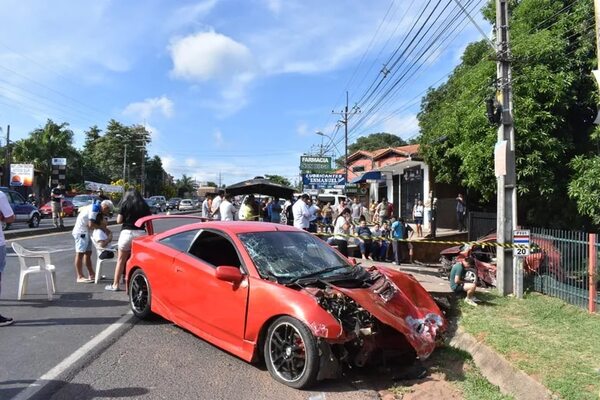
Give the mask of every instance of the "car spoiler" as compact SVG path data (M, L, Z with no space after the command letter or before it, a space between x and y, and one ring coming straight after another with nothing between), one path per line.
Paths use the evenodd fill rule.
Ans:
M145 228L148 234L153 236L154 232L152 221L159 219L196 219L200 222L204 222L210 219L209 218L197 216L189 215L150 215L145 217L139 218L135 223L135 227L141 228L145 223Z

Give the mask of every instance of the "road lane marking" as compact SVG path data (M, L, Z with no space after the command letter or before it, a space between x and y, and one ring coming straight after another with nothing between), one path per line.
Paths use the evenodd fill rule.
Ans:
M118 330L128 323L134 318L131 309L116 322L109 326L77 350L22 391L15 396L12 400L25 400L29 399L35 395L47 385L51 383L79 361L85 356L90 353L105 340Z

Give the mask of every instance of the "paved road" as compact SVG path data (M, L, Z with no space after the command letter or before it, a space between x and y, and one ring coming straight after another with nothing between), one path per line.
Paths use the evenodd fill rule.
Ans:
M24 393L35 393L29 386L34 383L45 387L33 398L46 399L92 399L122 397L152 399L216 399L227 398L250 399L304 399L324 393L326 399L376 399L378 390L391 386L392 371L356 371L340 380L321 383L312 391L296 391L274 382L263 366L251 365L212 346L202 340L162 319L151 322L140 322L130 316L125 292L104 292L105 281L98 285L75 283L73 265L72 239L68 231L25 239L14 239L26 247L51 250L53 263L57 266L58 293L51 303L47 299L41 276L34 276L30 286L30 293L21 301L16 301L18 278L18 259L9 256L6 270L3 276L3 290L0 302L0 313L14 317L18 322L12 326L0 328L0 352L3 361L0 365L0 399L27 398ZM113 277L112 262L104 274ZM116 329L110 335L106 329ZM99 335L107 336L102 340L98 340ZM369 372L375 375L360 375Z

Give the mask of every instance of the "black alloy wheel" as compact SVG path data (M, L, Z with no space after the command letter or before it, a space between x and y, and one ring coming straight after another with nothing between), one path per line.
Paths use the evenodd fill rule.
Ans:
M301 322L291 317L285 316L277 319L269 328L264 347L264 358L268 369L273 378L286 385L298 389L308 387L315 383L319 366L319 358L316 339L307 327Z
M152 314L151 309L151 289L147 278L143 270L139 269L132 274L129 286L130 306L135 316L141 319L146 319L150 318Z

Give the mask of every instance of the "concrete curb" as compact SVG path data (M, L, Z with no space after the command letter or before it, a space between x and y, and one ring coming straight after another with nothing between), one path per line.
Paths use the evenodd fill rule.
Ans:
M540 383L511 364L502 356L486 345L476 340L473 336L466 332L459 326L450 341L450 345L469 353L485 378L493 384L498 386L503 394L511 395L520 400L541 400L552 399L553 397L550 391Z

